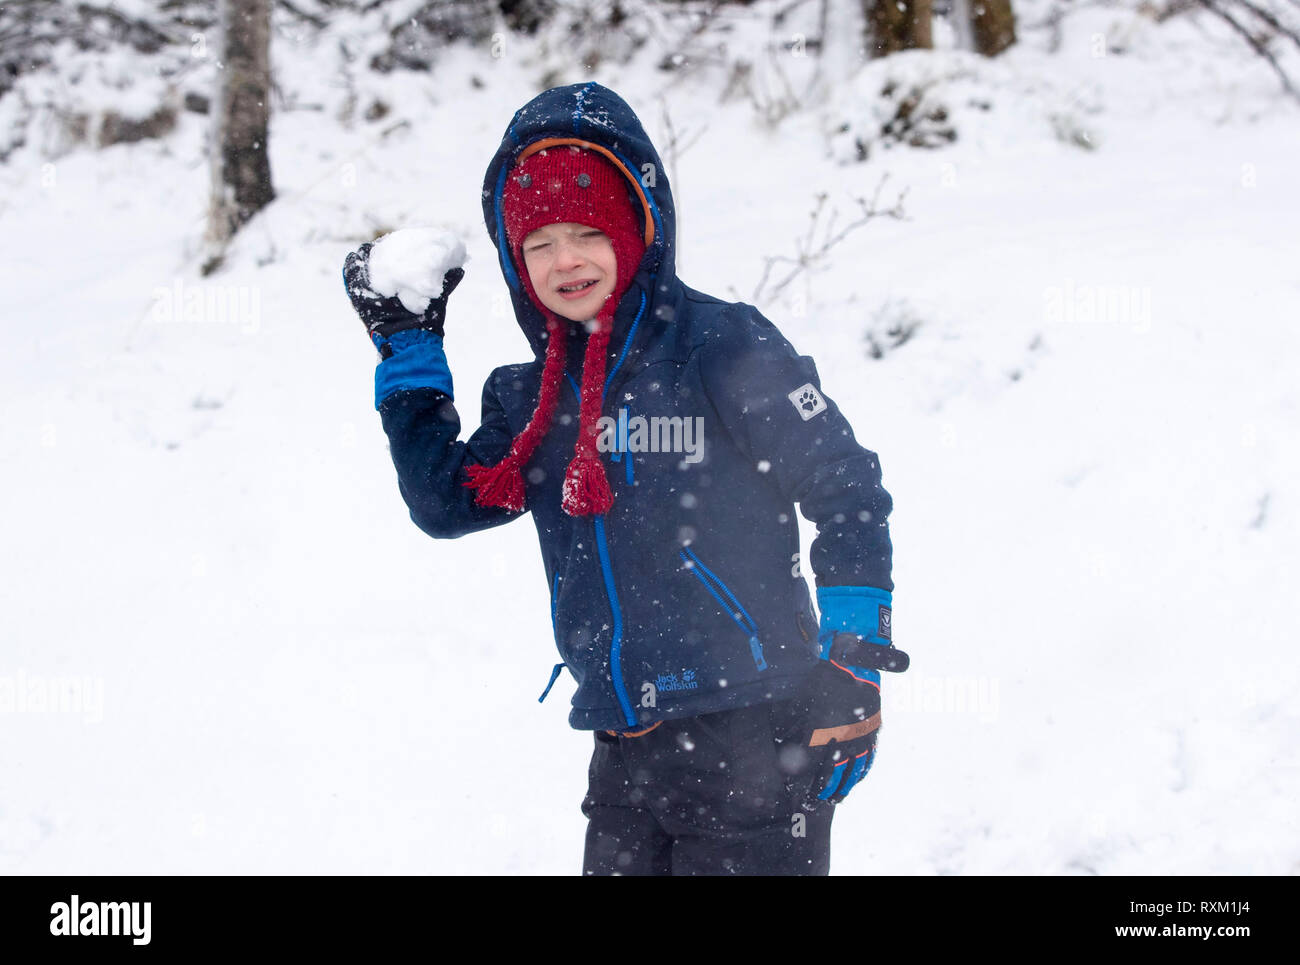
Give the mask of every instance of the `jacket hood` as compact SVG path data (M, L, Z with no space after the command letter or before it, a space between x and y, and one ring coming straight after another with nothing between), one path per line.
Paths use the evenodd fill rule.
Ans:
M519 278L525 267L515 263L505 231L502 210L502 195L509 172L521 157L553 144L574 144L595 150L624 172L641 202L646 249L633 280L616 309L610 344L612 351L626 351L628 335L648 304L654 300L655 284L665 289L667 280L674 278L675 211L668 178L658 153L633 110L618 94L594 81L552 88L539 94L515 113L488 167L483 184L482 201L486 227L496 249L514 307L516 318L538 359L546 354L545 317L529 298Z

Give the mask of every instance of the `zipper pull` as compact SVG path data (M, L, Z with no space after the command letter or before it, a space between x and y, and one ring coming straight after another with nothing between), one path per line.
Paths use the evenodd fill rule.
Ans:
M749 643L752 655L758 670L763 672L767 667L759 639L757 635L751 635L749 638Z
M611 462L620 462L623 454L626 450L627 442L628 414L626 406L620 407L616 422L614 443L609 456Z
M566 666L562 661L554 666L550 679L538 701L540 703L545 700L559 676L561 672Z

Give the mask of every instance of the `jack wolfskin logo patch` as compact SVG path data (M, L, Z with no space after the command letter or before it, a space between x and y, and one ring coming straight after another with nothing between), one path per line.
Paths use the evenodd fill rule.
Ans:
M890 608L881 604L879 607L878 624L879 628L878 635L887 640L892 640L892 631L891 624L892 612Z
M655 682L655 686L658 691L673 691L695 689L699 686L695 670L689 669L683 671L679 677L677 673L659 674Z
M826 402L815 387L811 383L807 383L787 395L805 422L827 408Z

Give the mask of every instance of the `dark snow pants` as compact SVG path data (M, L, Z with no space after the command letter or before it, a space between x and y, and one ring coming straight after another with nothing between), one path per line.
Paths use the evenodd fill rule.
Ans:
M589 788L581 808L588 820L583 875L828 875L832 806L823 805L812 812L804 811L778 766L775 722L785 702L770 703L665 722L638 737L611 736L608 732L595 731L595 748L589 770Z

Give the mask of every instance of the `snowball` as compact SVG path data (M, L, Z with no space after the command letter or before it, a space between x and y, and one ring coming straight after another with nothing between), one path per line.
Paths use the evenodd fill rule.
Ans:
M411 228L394 231L381 237L373 244L369 259L369 286L380 295L397 297L406 309L416 314L422 314L433 298L442 293L444 275L450 269L463 266L467 260L465 246L458 237L447 231L431 228Z

